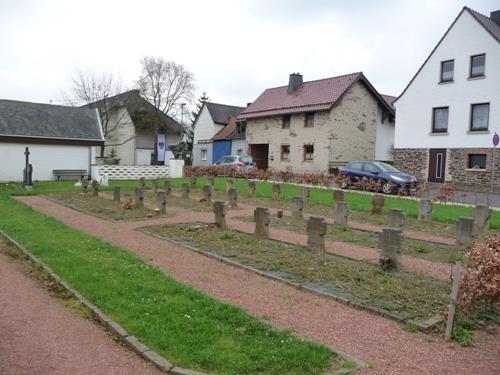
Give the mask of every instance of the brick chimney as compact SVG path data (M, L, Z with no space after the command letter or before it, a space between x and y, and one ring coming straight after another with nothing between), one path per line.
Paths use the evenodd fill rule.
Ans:
M496 24L500 26L500 10L498 10L490 13L490 17Z
M289 75L289 82L287 92L289 94L295 91L303 82L303 78L301 74L299 73L293 73Z

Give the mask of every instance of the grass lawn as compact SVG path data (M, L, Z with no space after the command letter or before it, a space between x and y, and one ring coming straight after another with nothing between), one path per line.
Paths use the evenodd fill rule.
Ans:
M251 316L239 308L219 302L205 294L180 284L156 268L146 264L126 251L71 228L12 199L5 193L0 193L0 211L4 213L0 218L0 228L13 237L52 268L59 275L133 335L176 365L217 374L321 374L333 364L335 369L341 367L344 363L326 347L300 339L287 331L279 331ZM53 185L39 186L51 191ZM66 190L72 190L72 186L64 183Z
M405 317L429 317L443 310L449 301L450 283L437 280L419 273L393 272L383 272L378 265L374 265L367 262L352 260L326 253L322 254L313 253L304 247L266 239L257 239L251 235L229 230L221 230L211 225L191 223L148 227L146 231L189 244L199 249L217 254L266 272L283 273L296 282L318 284L359 303L387 310Z

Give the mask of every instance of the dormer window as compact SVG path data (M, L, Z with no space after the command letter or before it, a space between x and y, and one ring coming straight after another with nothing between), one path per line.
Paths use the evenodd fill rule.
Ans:
M470 78L481 77L485 75L485 54L481 54L477 55L471 56L470 65Z
M451 82L453 81L454 69L454 60L449 60L447 61L442 61L441 64L441 71L440 82Z

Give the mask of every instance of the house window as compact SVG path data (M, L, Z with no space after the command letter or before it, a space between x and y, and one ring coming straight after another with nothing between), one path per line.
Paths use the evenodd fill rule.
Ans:
M208 154L207 149L201 149L201 159L202 161L206 161L207 160L207 156Z
M236 131L237 135L244 135L246 131L246 122L238 122L236 126Z
M486 169L486 155L484 154L469 154L468 157L468 163L467 167L470 169Z
M314 158L314 145L304 145L304 161L312 161Z
M479 104L472 104L471 109L471 118L470 131L484 131L488 130L489 116L489 103L483 103Z
M440 82L449 82L453 81L454 67L454 60L449 60L447 61L442 61L441 64L441 71Z
M305 127L314 127L314 113L312 112L305 114Z
M433 114L432 133L445 133L447 132L448 122L448 118L449 108L447 107L441 107L437 108L433 108Z
M481 55L477 55L471 56L470 65L470 76L471 78L484 76L485 72L485 54L479 54Z
M290 159L290 145L281 145L281 151L280 153L282 162L283 161L289 161Z
M283 115L282 120L282 128L285 129L289 129L290 127L291 119L291 115L287 114L288 115Z
M242 149L238 149L237 152L237 154L238 156L242 156L243 154L243 150Z

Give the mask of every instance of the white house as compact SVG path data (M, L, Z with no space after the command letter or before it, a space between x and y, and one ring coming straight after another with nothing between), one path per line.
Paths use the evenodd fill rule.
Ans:
M55 180L54 170L83 170L86 175L90 174L91 165L95 163L95 156L94 147L104 144L104 139L98 113L95 109L79 108L55 105L25 102L10 100L0 100L0 182L23 181L23 170L25 166L25 147L29 148L30 156L30 162L33 166L33 180ZM76 173L73 177L77 178Z
M246 108L242 107L209 102L205 102L200 110L197 117L194 122L193 153L193 166L211 165L222 156L230 154L238 154L239 150L243 150L242 153L247 154L246 146L243 138L225 140L219 139L215 148L213 142L213 137L228 125L230 118L235 118Z
M104 147L96 150L97 155L108 162L123 165L143 165L160 164L174 156L172 152L168 150L169 146L177 145L181 140L181 124L164 113L156 111L153 105L141 96L139 90L133 90L84 106L98 109L100 113L104 136L106 141ZM160 142L164 143L162 152L154 152ZM154 123L158 114L160 121L160 126Z
M489 186L492 180L493 154L492 138L495 132L500 133L500 11L492 12L490 17L478 13L470 8L464 7L400 96L396 99L395 160L396 166L405 171L432 182L442 182L449 181L461 186ZM500 151L496 155L495 186L500 188Z

